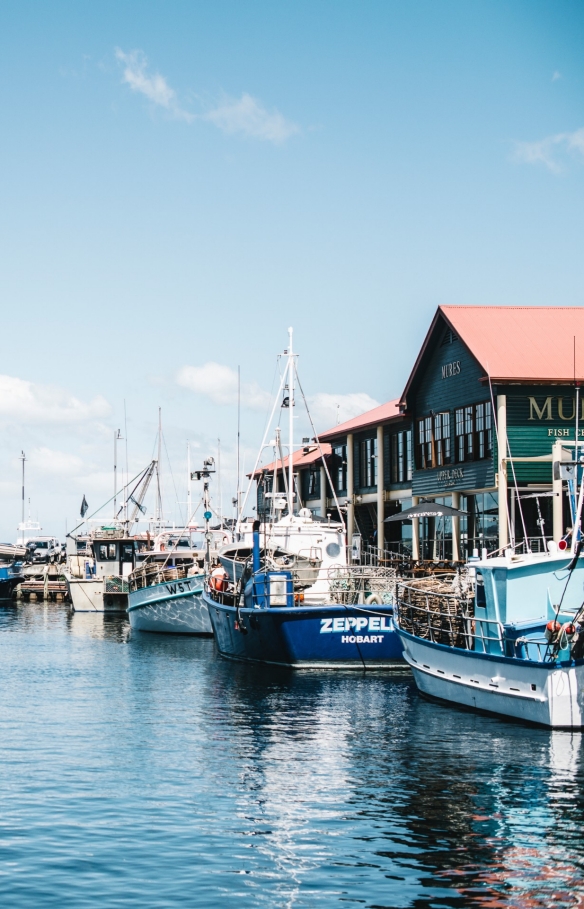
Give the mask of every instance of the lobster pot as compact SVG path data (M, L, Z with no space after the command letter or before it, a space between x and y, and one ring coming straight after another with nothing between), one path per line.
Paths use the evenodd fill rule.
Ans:
M420 638L451 646L467 648L467 640L474 611L474 599L466 595L461 595L453 592L453 582L436 578L430 578L397 585L397 603L399 623L403 630Z
M388 605L393 603L396 585L396 570L392 568L364 566L351 566L353 567L328 569L328 577L330 602L342 605L349 605L365 601L368 596L374 593L379 595L383 603Z
M193 566L185 565L162 568L157 563L151 563L143 566L134 570L129 577L130 590L134 591L161 583L179 580L189 577Z
M126 579L120 576L109 576L105 577L104 594L127 594L129 591L128 583Z

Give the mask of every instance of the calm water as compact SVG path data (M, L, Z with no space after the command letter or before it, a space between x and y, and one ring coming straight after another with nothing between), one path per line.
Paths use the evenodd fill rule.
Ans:
M295 673L230 664L217 657L212 641L129 634L126 621L86 615L68 616L64 607L32 605L0 608L0 906L7 907L236 907L523 907L576 906L584 902L584 779L581 735L534 730L433 705L420 699L410 678L336 673Z

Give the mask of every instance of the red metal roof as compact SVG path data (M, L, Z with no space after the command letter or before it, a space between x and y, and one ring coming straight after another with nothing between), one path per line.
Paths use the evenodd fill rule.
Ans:
M443 306L438 308L458 336L465 344L493 380L559 381L570 382L574 380L574 336L576 340L576 379L584 380L584 307L563 307Z
M307 466L321 459L321 454L318 447L311 444L309 447L308 453L301 449L293 453L293 459L292 463L294 468ZM281 470L282 464L279 458L278 460L260 468L255 472L254 477L266 471L272 473L276 470ZM327 443L321 443L322 452L326 458L332 451L331 445ZM288 468L289 456L284 456L284 469Z
M440 306L436 313L421 349L401 399L404 403L434 333L437 323L443 319L466 346L493 381L503 382L570 383L574 382L574 337L576 341L576 379L584 382L584 307Z
M321 440L331 438L351 432L357 431L371 425L382 423L394 418L401 416L399 409L399 399L395 399L370 410L360 415L334 427L318 435Z

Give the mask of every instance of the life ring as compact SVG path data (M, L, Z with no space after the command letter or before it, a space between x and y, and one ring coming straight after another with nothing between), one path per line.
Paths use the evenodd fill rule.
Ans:
M368 605L375 604L379 605L383 605L383 600L379 593L374 592L369 594L365 600L365 604Z
M227 586L227 580L228 576L226 570L221 566L217 566L211 573L209 580L209 584L210 588L218 592L222 592L226 590Z

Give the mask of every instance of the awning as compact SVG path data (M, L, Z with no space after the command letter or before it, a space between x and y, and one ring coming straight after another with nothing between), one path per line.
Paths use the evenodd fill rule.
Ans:
M389 517L385 519L385 523L406 520L410 520L415 518L448 516L457 517L466 516L468 512L458 510L446 505L439 504L432 502L424 502Z

